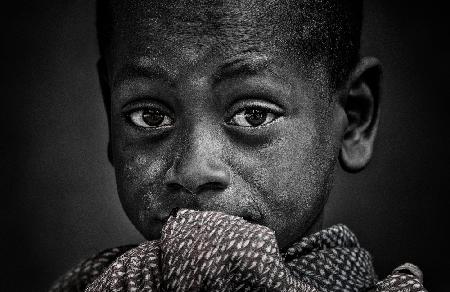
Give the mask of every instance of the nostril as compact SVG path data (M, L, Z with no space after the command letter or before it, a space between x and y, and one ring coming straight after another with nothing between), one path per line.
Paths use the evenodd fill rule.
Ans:
M177 192L181 190L182 188L183 190L183 186L177 183L168 183L167 182L166 187L169 192Z
M209 182L199 186L195 192L196 193L200 193L206 191L220 191L226 189L226 186L223 184L219 182Z

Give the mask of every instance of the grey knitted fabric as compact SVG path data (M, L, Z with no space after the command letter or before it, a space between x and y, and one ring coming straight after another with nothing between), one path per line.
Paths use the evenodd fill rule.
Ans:
M162 236L160 240L146 242L134 248L129 247L107 251L82 263L59 280L50 291L239 291L370 291L425 291L418 276L409 273L405 274L405 269L399 270L383 281L377 283L369 253L360 247L354 234L345 226L337 225L305 238L293 246L284 255L279 252L274 232L266 227L249 223L241 218L217 212L203 212L188 210L182 210L170 218L162 231Z

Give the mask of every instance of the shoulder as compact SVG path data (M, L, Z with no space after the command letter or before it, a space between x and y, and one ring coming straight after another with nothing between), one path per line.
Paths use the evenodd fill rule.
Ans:
M399 267L394 270L389 276L382 280L378 282L374 291L381 292L395 292L399 291L420 292L425 292L427 291L423 285L423 276L421 270L416 266L410 263L406 263Z
M132 245L123 246L109 249L103 251L81 262L63 275L53 284L49 291L52 292L62 291L67 292L71 292L84 291L87 286L100 276L102 272L108 268L112 263L115 260L121 255L136 246Z

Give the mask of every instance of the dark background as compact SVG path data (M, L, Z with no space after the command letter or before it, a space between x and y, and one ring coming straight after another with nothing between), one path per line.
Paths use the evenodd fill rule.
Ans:
M13 5L2 5L2 26L1 145L2 246L0 291L44 291L56 277L83 258L105 248L143 240L123 214L116 193L113 171L106 157L107 126L95 69L97 54L94 21L94 1L43 0L39 1L20 1ZM378 273L383 276L405 261L416 263L424 270L426 287L431 291L444 291L448 276L448 245L445 239L448 230L449 194L449 122L446 101L449 97L448 46L449 31L446 25L447 9L434 1L383 1L366 1L366 17L363 36L363 54L379 56L384 65L383 100L380 130L373 161L366 171L355 175L338 172L337 183L329 202L326 225L345 222L357 233L363 246L372 252Z

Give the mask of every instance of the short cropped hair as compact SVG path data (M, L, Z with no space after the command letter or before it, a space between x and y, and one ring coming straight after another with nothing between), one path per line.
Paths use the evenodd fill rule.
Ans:
M289 19L291 31L288 36L288 42L293 45L294 49L307 60L323 60L328 71L331 85L337 88L343 85L359 60L360 56L360 42L362 23L363 0L280 0L279 4L284 7ZM114 22L117 18L114 11L116 0L97 0L97 16L96 20L98 41L101 56L105 55L111 44L111 37L114 31ZM121 2L126 0L118 0Z

